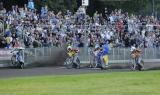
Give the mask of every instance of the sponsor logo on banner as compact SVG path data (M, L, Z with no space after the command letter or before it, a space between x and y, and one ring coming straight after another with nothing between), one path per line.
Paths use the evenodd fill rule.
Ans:
M1 49L0 50L0 60L10 60L12 55L11 50Z

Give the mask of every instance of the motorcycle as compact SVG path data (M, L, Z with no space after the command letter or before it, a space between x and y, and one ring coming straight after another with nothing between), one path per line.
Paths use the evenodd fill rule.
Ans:
M20 59L22 59L22 55L20 51L18 50L14 50L10 52L12 53L11 61L12 65L19 68L24 69L24 62ZM15 53L15 51L16 51L16 52Z
M64 63L65 67L68 69L75 68L80 69L80 61L77 53L72 56L69 56ZM67 54L69 55L68 52Z
M131 53L132 61L130 62L131 64L131 70L137 70L142 71L144 68L144 62L140 56L141 56L141 50L136 50Z

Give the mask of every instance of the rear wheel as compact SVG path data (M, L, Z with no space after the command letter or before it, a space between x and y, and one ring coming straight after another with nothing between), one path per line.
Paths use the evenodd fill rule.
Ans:
M131 59L128 65L129 65L129 69L132 71L136 70L135 69L135 63L134 59Z
M142 70L144 70L144 61L142 59L141 62Z
M76 61L77 67L79 70L80 68L80 61L78 57Z
M141 71L143 70L144 66L144 61L140 58L136 60L136 68L134 69Z
M137 64L136 69L137 70L141 71L142 69L140 68L142 68L140 64Z
M137 69L140 71L142 71L144 67L143 68L144 64L144 61L142 59L141 61L138 65L137 63Z
M104 58L102 58L101 61L101 69L103 70L107 70L107 69Z
M21 67L20 65L21 69L24 69L24 64L25 63L21 62L20 63Z

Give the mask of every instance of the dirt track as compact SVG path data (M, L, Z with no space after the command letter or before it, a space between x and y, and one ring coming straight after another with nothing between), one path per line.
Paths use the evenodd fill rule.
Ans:
M67 56L64 52L64 49L54 48L51 52L52 56L47 58L41 57L38 58L37 61L36 61L28 66L28 67L22 70L23 69L7 68L0 68L0 79L12 78L16 77L20 77L37 76L54 75L67 75L80 74L97 73L101 73L118 72L127 72L131 71L127 65L129 64L111 64L110 69L106 70L94 69L89 68L75 69L67 69L63 67L55 67L55 65L62 65ZM148 70L155 69L159 69L160 71L160 63L149 63L145 64L145 69ZM49 66L47 67L43 67L44 66ZM29 59L27 60L31 60L33 59ZM38 66L42 66L42 67L38 67Z
M102 73L119 72L127 72L131 71L130 69L121 64L122 65L117 65L115 64L110 67L112 68L107 70L93 69L89 68L75 69L67 69L64 67L34 67L26 68L22 70L23 69L7 68L0 68L0 79L12 78L16 77L20 77L37 76L54 75L67 75L80 74L97 73ZM159 63L147 63L145 66L146 70L159 69L160 65Z
M110 70L111 69L107 70L93 69L89 68L75 69L67 69L64 67L39 67L37 68L28 68L21 70L22 69L6 68L0 69L0 79L8 78L19 77L35 76L53 75L72 75L81 74L96 73L104 73L120 71L120 70ZM125 69L126 70L121 70L122 71L129 71Z

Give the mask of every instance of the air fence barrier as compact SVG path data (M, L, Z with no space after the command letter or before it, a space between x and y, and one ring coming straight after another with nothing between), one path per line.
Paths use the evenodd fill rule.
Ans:
M44 48L39 48L29 49L25 49L24 58L26 63L30 63L35 62L35 61L40 59L42 60L46 58L48 57L52 58L52 56L58 56L53 52L51 51L55 50L53 51L58 51L59 49L55 47L46 47ZM121 64L128 63L129 62L131 58L130 57L130 48L111 48L109 51L109 63L111 64L118 63L116 64ZM147 48L142 50L142 57L145 62L160 62L160 48ZM79 56L81 63L87 64L91 62L92 60L92 56L90 52L90 48L89 47L87 51L86 48L81 48L80 51ZM58 58L60 58L59 56ZM41 59L42 57L43 59ZM29 53L26 53L27 52Z

